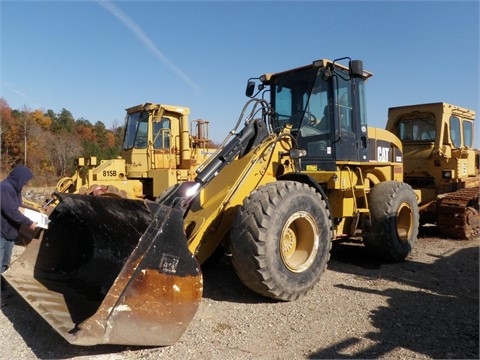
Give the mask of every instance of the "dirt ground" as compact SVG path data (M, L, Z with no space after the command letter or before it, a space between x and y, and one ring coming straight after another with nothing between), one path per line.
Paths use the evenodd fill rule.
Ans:
M245 288L237 278L227 258L204 272L204 295L197 314L179 341L172 346L164 347L101 346L83 347L70 345L14 292L0 314L0 358L23 359L235 359L479 359L479 241L458 241L438 238L433 231L420 236L413 252L406 261L394 264L380 263L366 254L361 244L335 244L327 270L316 287L303 299L293 302L275 302L256 295ZM20 254L24 248L16 247L15 254Z

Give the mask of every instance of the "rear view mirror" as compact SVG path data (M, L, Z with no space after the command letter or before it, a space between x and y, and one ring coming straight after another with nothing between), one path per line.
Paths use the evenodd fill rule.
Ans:
M255 89L255 85L256 85L255 81L249 80L247 84L246 90L245 93L247 97L252 97L253 94Z
M363 77L363 62L360 60L352 60L350 63L350 73L352 77Z

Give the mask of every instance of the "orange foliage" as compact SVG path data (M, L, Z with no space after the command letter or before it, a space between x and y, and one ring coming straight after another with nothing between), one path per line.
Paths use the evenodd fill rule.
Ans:
M106 142L108 147L113 148L115 145L115 137L113 133L109 132L106 135Z
M100 160L118 156L119 149L116 143L115 133L120 133L118 129L107 130L102 122L98 122L93 126L89 121L82 118L75 121L68 110L64 109L58 115L51 110L45 112L40 109L30 111L25 107L20 110L12 110L5 99L0 98L0 126L1 142L0 174L8 172L15 164L24 163L31 168L35 175L36 182L51 185L58 181L57 177L67 176L75 167L74 159L81 156L95 156Z
M37 109L32 112L32 118L43 130L47 130L50 129L52 123L52 119L44 114L42 111Z
M96 135L92 127L82 124L75 126L75 132L79 135L81 141L97 142L96 141Z

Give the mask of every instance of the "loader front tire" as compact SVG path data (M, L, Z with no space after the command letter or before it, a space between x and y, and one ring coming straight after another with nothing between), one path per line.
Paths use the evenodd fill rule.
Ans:
M234 221L231 237L231 248L233 265L236 273L244 285L258 294L278 300L291 301L303 297L319 281L321 274L325 271L330 255L332 232L332 225L329 212L325 201L320 194L306 184L292 181L279 181L260 187L245 200Z
M383 260L396 262L404 260L408 256L412 250L418 234L419 224L419 211L415 194L410 186L405 183L393 181L388 181L377 184L373 187L368 197L368 201L370 212L371 227L368 233L363 240L365 246L373 255Z

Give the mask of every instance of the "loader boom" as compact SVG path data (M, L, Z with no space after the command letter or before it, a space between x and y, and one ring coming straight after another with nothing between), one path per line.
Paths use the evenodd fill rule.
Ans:
M234 137L225 147L221 148L199 169L193 183L187 182L173 186L169 191L157 198L156 202L168 206L180 206L186 212L190 203L204 186L208 184L224 167L243 154L248 152L251 147L260 143L268 134L265 123L265 119L248 117L244 128L238 133ZM262 103L262 101L254 100L257 102ZM250 101L245 107L249 106Z

